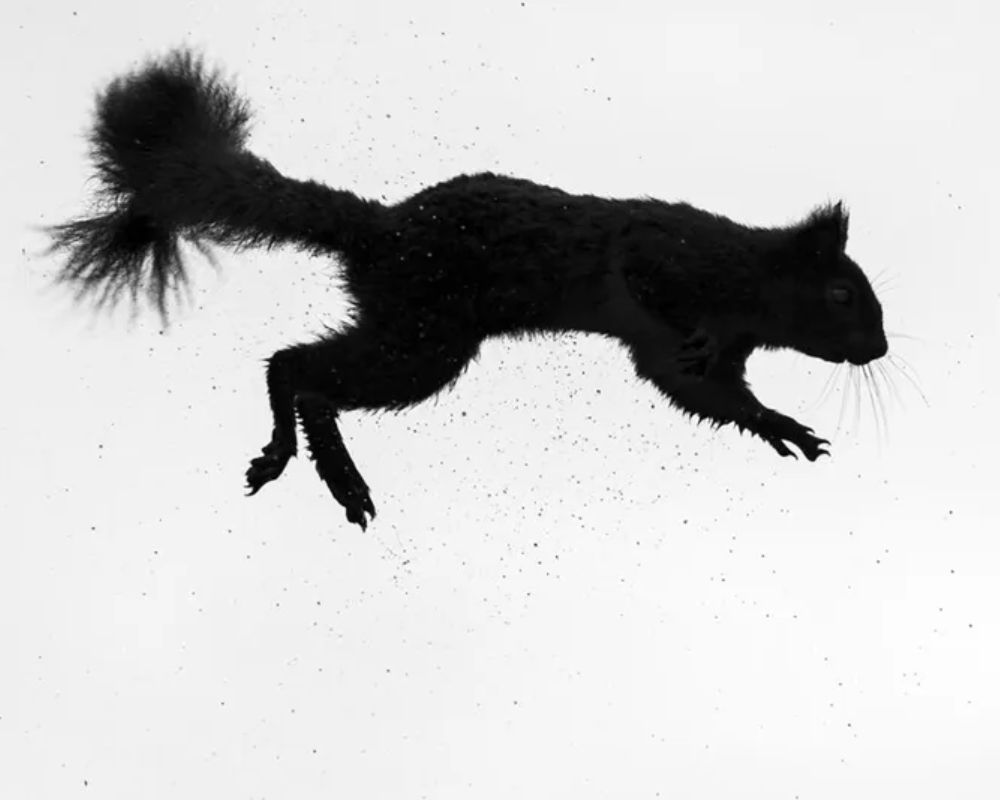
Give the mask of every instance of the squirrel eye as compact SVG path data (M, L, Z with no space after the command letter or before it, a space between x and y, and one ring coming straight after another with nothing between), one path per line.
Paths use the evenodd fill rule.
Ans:
M839 304L850 304L852 297L852 293L850 289L842 286L838 286L830 289L830 296L833 301Z

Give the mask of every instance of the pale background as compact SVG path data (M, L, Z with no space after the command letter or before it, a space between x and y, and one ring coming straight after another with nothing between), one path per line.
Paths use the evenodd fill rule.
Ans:
M8 1L0 13L3 102L0 258L0 439L0 798L1000 798L1000 556L994 479L998 390L997 13L990 2L763 2L586 2L68 3ZM330 264L288 252L220 255L221 275L195 259L196 302L163 334L154 315L93 319L46 283L56 267L37 228L85 210L85 132L95 90L145 56L187 42L238 79L258 113L252 147L288 173L394 200L456 173L492 169L587 193L683 199L753 224L785 224L827 199L844 197L853 214L849 251L873 275L886 270L885 309L893 346L926 398L895 368L884 427L844 373L819 403L831 366L788 353L753 358L750 375L761 398L834 438L832 460L782 461L764 444L686 421L634 378L621 348L592 338L491 343L452 393L400 416L345 416L343 427L380 512L367 535L350 526L303 459L252 500L242 497L242 471L270 435L262 359L340 319L345 306Z

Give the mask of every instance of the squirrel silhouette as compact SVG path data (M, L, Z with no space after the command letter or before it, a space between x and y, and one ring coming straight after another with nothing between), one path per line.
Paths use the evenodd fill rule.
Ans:
M179 242L240 248L288 245L338 260L357 315L350 328L280 350L269 357L266 378L274 431L245 474L250 495L280 475L297 449L297 416L319 475L349 519L364 529L376 513L368 486L353 462L337 425L339 413L354 409L400 409L427 399L457 380L486 338L533 331L582 331L613 337L627 347L638 376L649 381L682 412L755 434L783 456L796 456L785 442L795 445L810 462L827 453L828 442L790 417L762 405L745 382L745 361L755 349L789 348L826 361L865 364L887 353L881 307L862 269L845 253L849 216L841 204L819 206L801 221L784 227L751 227L683 203L576 195L526 180L488 173L457 176L390 206L312 181L293 180L247 149L250 113L247 102L194 52L180 48L114 80L98 96L90 144L102 205L96 214L51 227L52 250L66 256L55 280L75 286L77 299L90 297L98 308L145 293L166 322L169 297L189 279Z

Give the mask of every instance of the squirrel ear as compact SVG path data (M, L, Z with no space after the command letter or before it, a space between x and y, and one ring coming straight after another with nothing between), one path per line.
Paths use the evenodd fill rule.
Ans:
M849 216L841 201L834 205L828 205L817 208L797 227L796 242L805 250L813 254L836 252L841 253L846 248Z

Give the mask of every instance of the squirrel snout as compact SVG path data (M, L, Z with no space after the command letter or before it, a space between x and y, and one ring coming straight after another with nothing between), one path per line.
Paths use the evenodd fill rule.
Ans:
M854 365L863 365L883 357L888 351L888 344L884 332L879 331L872 335L862 335L852 336L847 360Z

